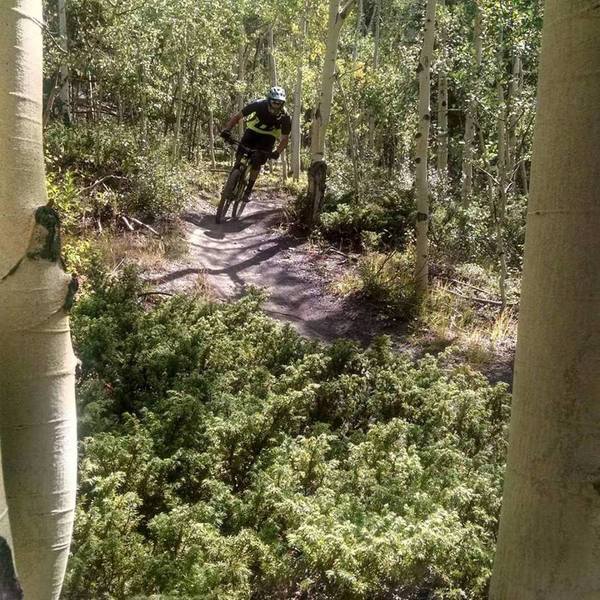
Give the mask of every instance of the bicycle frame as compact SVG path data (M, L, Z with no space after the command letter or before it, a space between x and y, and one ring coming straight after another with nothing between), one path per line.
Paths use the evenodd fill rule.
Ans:
M253 155L261 153L267 155L266 151L249 148L241 144L240 140L230 139L229 142L241 149L240 155L231 171L223 188L220 201L216 215L216 222L220 223L227 214L229 207L233 202L232 213L232 218L239 217L243 211L245 204L242 199L244 191L246 187L248 175L248 170L252 163L252 159Z

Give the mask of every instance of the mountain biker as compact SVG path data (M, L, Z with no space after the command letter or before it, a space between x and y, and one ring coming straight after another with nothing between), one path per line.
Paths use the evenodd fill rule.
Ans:
M242 110L231 117L219 135L228 142L232 140L231 130L242 118L247 117L245 132L240 142L244 147L264 151L253 154L251 158L251 168L247 185L242 200L247 203L262 165L270 158L276 160L287 145L291 128L291 119L285 108L286 96L284 89L278 86L274 86L269 91L265 99L254 101L244 106ZM243 152L239 147L236 154L236 166L238 166ZM273 149L278 140L277 149Z

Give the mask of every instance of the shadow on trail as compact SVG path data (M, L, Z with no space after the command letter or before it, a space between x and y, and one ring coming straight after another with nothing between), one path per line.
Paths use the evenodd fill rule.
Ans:
M231 234L239 233L250 227L260 221L265 220L271 216L278 215L282 212L279 208L271 209L243 214L241 218L233 220L229 219L220 224L216 223L215 216L211 214L185 213L181 216L183 220L202 229L207 237L215 239L224 239L226 235Z
M344 265L307 246L305 241L282 232L277 227L284 219L282 200L274 201L263 194L249 204L241 218L237 220L228 220L221 224L215 223L214 206L201 206L197 212L187 212L181 216L186 223L189 252L188 260L169 272L158 274L150 282L169 291L184 292L201 276L216 296L222 299L238 299L250 286L264 289L266 297L264 308L266 313L279 320L289 323L303 335L325 341L331 341L342 336L367 345L377 334L398 332L398 325L381 319L377 311L357 298L340 298L329 291L330 283L343 272Z

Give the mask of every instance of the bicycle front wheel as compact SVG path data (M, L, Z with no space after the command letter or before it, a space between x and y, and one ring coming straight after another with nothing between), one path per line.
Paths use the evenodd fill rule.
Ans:
M230 206L233 201L237 196L238 188L242 174L238 168L235 168L231 170L221 192L221 198L216 213L215 219L217 224L220 224L226 216Z
M244 171L243 175L240 180L236 192L232 210L232 218L236 219L240 217L247 203L248 202L243 201L244 192L246 188L248 176L247 171Z

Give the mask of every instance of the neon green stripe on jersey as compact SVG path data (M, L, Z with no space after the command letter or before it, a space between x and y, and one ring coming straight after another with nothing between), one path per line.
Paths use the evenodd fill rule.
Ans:
M281 129L272 127L261 122L256 113L252 113L249 118L247 122L247 128L260 134L270 135L278 139L280 138L282 134Z

